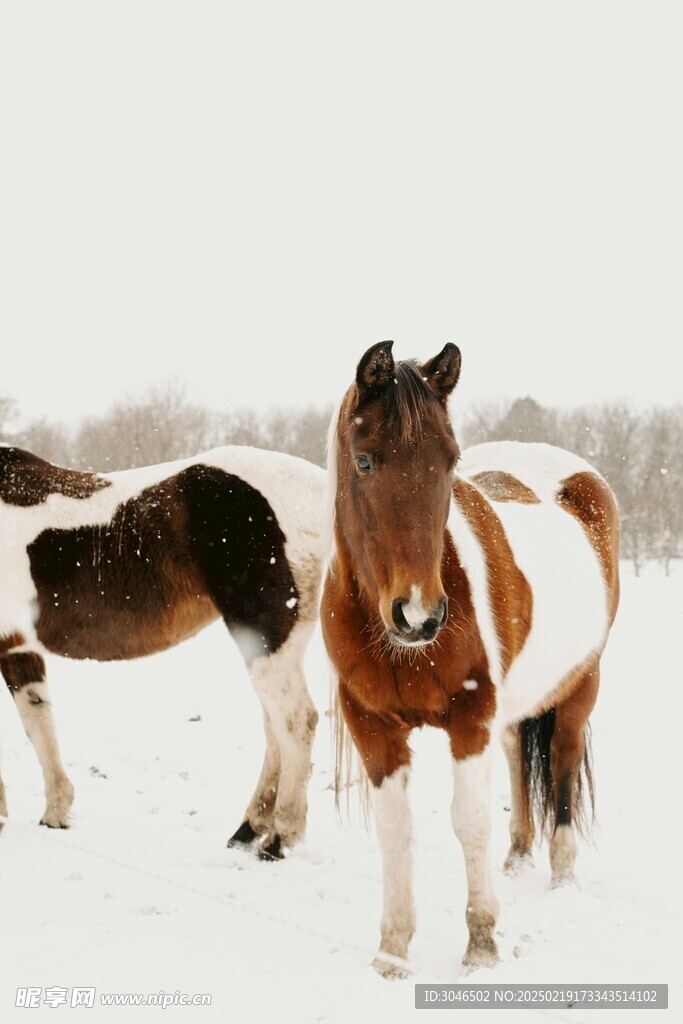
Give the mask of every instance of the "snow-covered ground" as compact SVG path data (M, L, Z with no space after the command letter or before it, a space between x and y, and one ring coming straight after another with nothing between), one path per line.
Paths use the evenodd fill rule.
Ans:
M17 987L95 987L99 993L211 993L212 1006L170 1007L165 1012L179 1022L288 1021L292 1022L415 1020L413 982L464 979L460 960L466 946L464 864L450 825L450 768L445 736L431 729L414 735L415 767L412 789L418 929L411 950L416 975L405 982L385 983L368 966L378 941L381 894L379 851L373 834L358 823L338 825L331 789L328 720L321 716L311 781L308 841L280 864L266 864L224 845L239 822L259 772L264 745L257 699L226 632L219 624L172 652L133 663L105 665L51 660L48 666L64 760L77 792L71 831L55 832L37 826L43 808L42 777L5 687L0 698L0 730L10 818L0 838L0 1021L25 1020L28 1010L14 1008ZM594 846L581 845L578 866L581 887L550 891L546 847L536 853L536 869L512 881L500 869L507 846L508 781L500 757L494 792L494 878L501 904L498 941L503 961L493 970L470 974L468 981L583 983L668 982L670 1007L681 1006L679 790L682 696L679 651L683 604L683 571L665 579L656 568L637 581L624 566L622 605L603 662L603 685L592 723L599 820ZM153 1019L159 1008L43 1007L28 1014L61 1017L79 1013L84 1020ZM310 689L322 713L328 705L326 666L318 636L306 660ZM537 1011L538 1019L595 1020L593 1011ZM656 1012L636 1011L626 1019L645 1020Z

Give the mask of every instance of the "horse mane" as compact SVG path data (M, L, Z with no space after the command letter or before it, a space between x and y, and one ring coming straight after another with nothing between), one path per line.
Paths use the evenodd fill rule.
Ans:
M423 375L421 366L414 360L406 360L396 364L393 378L385 388L381 396L390 426L402 443L407 444L421 436L425 417L429 415L430 399L434 400L435 395Z

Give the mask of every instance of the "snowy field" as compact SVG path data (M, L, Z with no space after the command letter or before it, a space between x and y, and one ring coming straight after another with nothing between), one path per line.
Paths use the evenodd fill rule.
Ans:
M401 1022L421 1015L414 1008L414 981L455 981L466 978L460 960L466 945L464 864L450 825L450 768L445 735L431 729L414 735L415 880L418 927L411 949L415 976L403 982L385 983L369 967L379 936L381 877L377 841L359 824L338 825L330 783L327 675L319 635L309 650L306 674L321 715L311 784L308 841L280 864L266 864L224 845L239 823L259 772L264 747L258 703L226 631L218 624L170 653L128 664L48 662L64 761L77 790L71 831L52 832L37 825L43 807L42 776L4 685L1 689L2 774L7 788L10 818L0 838L0 1021L76 1016L85 1021L158 1019L160 1007L14 1009L16 987L95 987L98 993L211 993L212 1006L167 1007L166 1016L180 1022ZM471 982L669 983L669 1007L681 1007L679 759L683 702L678 648L682 626L683 570L666 579L655 566L639 580L625 566L621 608L603 663L602 691L592 721L599 822L593 846L581 845L577 867L581 887L550 891L546 847L536 853L536 868L511 881L500 870L507 847L508 783L500 755L494 787L494 879L502 907L497 932L502 961L494 970L470 974ZM533 1019L595 1021L596 1011L538 1011ZM634 1011L626 1020L662 1019L653 1011ZM481 1024L491 1015L477 1011Z

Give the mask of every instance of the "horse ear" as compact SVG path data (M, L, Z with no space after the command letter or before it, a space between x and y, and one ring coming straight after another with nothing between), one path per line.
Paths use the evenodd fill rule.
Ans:
M461 352L455 344L447 343L441 352L423 365L423 372L426 379L441 400L443 401L448 397L455 387L459 378L461 366Z
M374 392L380 390L392 379L395 373L395 366L392 354L393 341L385 341L375 345L368 349L358 364L356 375L356 381L360 401Z

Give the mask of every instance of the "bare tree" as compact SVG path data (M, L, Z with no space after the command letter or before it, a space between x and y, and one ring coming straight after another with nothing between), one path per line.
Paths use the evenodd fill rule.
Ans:
M77 464L83 468L103 471L136 467L141 465L161 463L193 455L211 445L216 438L218 431L215 415L187 400L185 386L172 381L149 388L141 398L128 398L118 402L104 415L84 420L76 437L75 450Z
M544 407L529 396L518 400L482 403L465 411L457 432L463 446L494 440L546 441L581 454L605 476L617 495L621 514L623 556L631 559L638 574L647 559L658 559L668 574L672 558L681 556L683 541L683 405L642 411L625 401L561 410ZM189 401L184 385L169 380L148 389L141 397L122 399L101 415L86 418L74 432L43 417L18 430L19 410L14 398L0 395L0 432L5 440L25 447L54 462L99 471L129 468L192 456L217 445L239 444L284 451L323 465L331 409L273 409L266 411L243 408L218 413Z
M0 438L10 440L13 432L13 426L18 417L18 405L15 399L7 395L0 395Z

